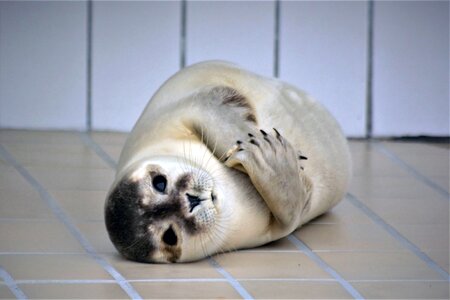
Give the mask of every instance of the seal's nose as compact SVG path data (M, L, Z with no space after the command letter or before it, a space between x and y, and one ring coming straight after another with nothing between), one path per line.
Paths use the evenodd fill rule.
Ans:
M190 212L192 212L195 207L199 205L202 200L203 202L203 200L196 196L191 195L187 193L186 195L188 199L190 206Z

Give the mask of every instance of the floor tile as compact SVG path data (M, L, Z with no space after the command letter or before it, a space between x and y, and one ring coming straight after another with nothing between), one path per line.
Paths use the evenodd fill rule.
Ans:
M450 262L450 255L448 249L444 250L426 250L423 252L427 255L442 268L448 273L450 273L450 266L449 268Z
M243 281L242 284L249 293L256 299L350 299L351 297L338 283L332 282L307 282L285 281L280 282L278 281Z
M297 248L286 238L284 238L279 240L260 246L261 247L252 248L245 250L241 250L244 251L293 251L297 251Z
M123 148L123 146L109 145L101 145L102 149L115 161L117 162L118 161Z
M64 144L60 145L38 144L14 144L5 146L8 151L13 154L16 159L24 166L38 166L42 167L49 166L53 167L80 168L108 168L108 165L101 160L98 156L87 147L81 144L81 141L80 144L68 145Z
M0 282L0 299L14 299L16 298L12 292L10 290L7 285Z
M132 284L142 297L148 299L241 299L240 295L226 282L164 282L160 283L132 283Z
M91 190L93 191L81 190L50 190L49 192L64 211L74 219L78 220L93 221L104 221L104 205L107 193L106 191L99 191Z
M404 176L408 174L396 165L386 157L370 149L369 151L360 153L356 153L352 152L352 158L353 174L354 178L359 177L374 177L382 175L392 177Z
M398 198L407 199L414 198L429 199L429 201L442 201L442 197L438 192L414 178L410 177L387 177L380 177L370 178L366 177L354 178L350 188L350 192L362 200L366 201L370 200L375 201L380 198L390 199L391 198Z
M448 192L450 191L449 185L450 187L449 177L447 176L429 176L428 178L435 184L437 185L444 190Z
M422 224L426 225L433 224L449 225L449 201L442 201L437 199L417 198L381 198L381 197L369 202L368 203L373 211L389 223L402 224Z
M449 286L448 282L400 282L396 281L394 282L356 282L351 284L367 299L449 299Z
M97 222L77 222L76 225L77 227L83 235L89 242L94 248L97 252L102 253L117 253L117 252L109 238L106 228L105 224L102 220Z
M119 285L115 284L102 284L96 283L94 284L21 284L20 287L30 299L68 299L66 298L75 299L129 299L128 295L123 291Z
M408 225L401 224L395 225L396 229L400 231L406 238L412 242L422 250L449 250L449 228L448 224L432 224L428 225L406 224Z
M71 169L69 170L62 168L29 167L28 170L36 180L48 190L93 190L108 191L114 179L114 171L110 169Z
M35 191L27 189L10 189L0 189L0 218L27 218L54 219L54 215L46 203L41 198L39 194Z
M449 171L449 150L418 143L394 143L384 142L382 145L401 160L421 173L426 176L445 175L448 177Z
M4 172L0 172L0 189L17 190L25 190L32 191L33 189L31 185L27 182L23 176L14 170L10 169L9 171Z
M6 145L18 143L29 143L52 144L56 145L65 144L79 144L79 138L78 133L74 132L55 131L17 130L6 130L2 129L0 132L0 144L6 144Z
M114 267L123 275L128 279L170 279L179 278L183 279L206 278L224 278L211 265L207 260L201 260L197 262L176 264L150 264L142 263L126 260L117 253L110 255L105 255L111 265Z
M338 205L334 207L331 211L326 213L311 221L310 223L315 224L334 224L338 223L347 224L369 224L374 223L367 216L354 206L347 200L343 199Z
M73 255L69 254L53 255L46 255L40 254L38 255L0 255L0 263L10 274L16 281L21 280L84 280L107 279L114 279L94 260L86 255Z
M61 223L57 221L0 221L0 252L85 252L79 244L71 235Z
M97 252L126 278L133 280L132 284L144 298L240 298L239 294L207 260L186 264L144 264L125 260L119 255L109 239L103 219L104 200L114 177L114 172L90 147L85 145L79 133L71 132L0 130L0 142L50 194ZM129 298L106 271L87 255L79 243L55 216L33 187L11 166L0 158L0 262L16 280L59 280L59 282L19 282L19 287L31 298ZM348 200L343 200L338 206L297 231L296 235L367 298L420 298L424 299L443 298L448 299L448 282L442 282L439 274L406 249ZM354 175L350 190L356 197L418 247L445 270L449 272L449 202L447 198L411 175L381 152L370 142L354 140L349 143L353 158ZM222 268L235 278L256 298L350 298L346 291L329 275L285 238L265 246L213 256ZM388 141L379 143L417 171L448 191L449 181L449 147L439 147L423 143L401 143ZM118 159L128 134L109 132L93 132L90 137L113 159ZM107 279L112 283L61 282L65 279L72 280ZM0 282L0 298L13 297L4 283Z
M402 246L398 242L382 229L375 224L343 224L307 224L295 232L295 235L305 243L312 250L357 250L388 251L402 251Z
M394 253L384 252L358 252L344 253L317 253L321 258L339 273L347 280L409 280L413 279L422 280L428 280L441 279L438 273L433 270L424 262L409 252L398 252Z
M91 134L90 132L90 137L96 142L102 145L120 145L120 146L124 145L128 135L127 133L113 132L92 132Z
M302 253L280 253L276 252L272 253L244 252L234 252L216 256L214 258L221 266L233 276L238 279L267 278L331 278L328 274Z

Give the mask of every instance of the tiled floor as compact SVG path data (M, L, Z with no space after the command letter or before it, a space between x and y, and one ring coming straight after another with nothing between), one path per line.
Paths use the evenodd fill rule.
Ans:
M0 134L0 298L286 298L321 298L449 299L449 146L409 142L377 142L355 141L350 142L354 163L354 179L346 199L331 212L313 221L285 239L260 248L219 255L196 263L168 265L141 264L124 260L117 254L107 237L103 222L103 201L114 174L114 165L127 135L115 133L94 133L90 134L2 130Z

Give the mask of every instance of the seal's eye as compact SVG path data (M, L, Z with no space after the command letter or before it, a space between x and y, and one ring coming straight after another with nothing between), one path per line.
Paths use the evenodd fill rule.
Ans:
M165 191L167 183L167 181L165 177L161 175L158 175L153 178L152 184L155 189L159 192L163 193Z

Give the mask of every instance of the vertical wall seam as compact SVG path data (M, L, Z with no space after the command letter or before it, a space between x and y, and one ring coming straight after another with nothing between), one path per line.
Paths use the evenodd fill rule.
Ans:
M279 60L280 52L279 54L280 46L280 8L281 4L280 0L275 0L274 25L274 49L273 76L277 78L279 77Z
M187 12L187 0L182 0L180 4L181 6L180 19L181 17L180 28L180 69L184 68L186 65L186 42Z
M366 138L370 139L373 135L373 58L374 48L373 42L374 20L374 0L369 0L368 4L367 15L368 20L367 25L367 67L366 90Z
M92 0L87 0L87 29L86 27L87 34L87 46L86 53L87 57L86 84L86 130L91 132L92 128L92 30L93 4Z

